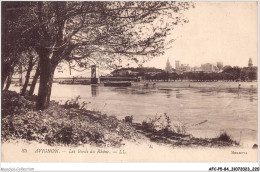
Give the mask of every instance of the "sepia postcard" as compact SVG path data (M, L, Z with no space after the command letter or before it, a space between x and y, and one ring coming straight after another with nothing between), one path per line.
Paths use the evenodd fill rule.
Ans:
M1 158L2 162L258 162L258 19L258 2L254 1L239 2L162 1L1 1ZM254 171L260 170L255 167Z

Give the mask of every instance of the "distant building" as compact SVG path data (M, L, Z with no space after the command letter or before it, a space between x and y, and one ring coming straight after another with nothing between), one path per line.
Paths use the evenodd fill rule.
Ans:
M203 72L207 72L208 73L213 72L213 65L209 63L206 63L201 65L201 69Z
M176 60L175 63L175 69L178 70L180 66L180 61Z
M191 72L197 73L198 72L202 72L202 71L201 67L196 66L192 68L191 67Z
M249 57L248 66L249 67L253 67L252 59L250 58Z
M136 77L143 76L147 74L152 76L158 74L158 73L162 73L164 71L161 69L145 67L138 67L136 68L125 68L117 69L111 72L111 75L115 77Z
M219 67L218 67L214 65L213 66L213 71L211 72L219 72L220 71Z
M190 68L189 64L181 64L179 60L176 60L175 63L175 71L177 74L181 74L185 72L190 72L191 70L191 66Z
M165 72L170 73L172 72L172 67L169 61L169 57L166 63Z
M176 68L176 73L178 74L182 74L186 72L190 72L191 70L191 66L190 68L189 64L181 64L177 70Z
M190 68L189 64L181 64L180 68L179 69L182 73L185 72L190 72L191 70L191 66Z
M132 71L127 69L123 69L121 70L116 70L113 72L112 73L113 76L128 76L131 72Z
M222 70L223 66L223 62L217 62L217 66L219 70Z

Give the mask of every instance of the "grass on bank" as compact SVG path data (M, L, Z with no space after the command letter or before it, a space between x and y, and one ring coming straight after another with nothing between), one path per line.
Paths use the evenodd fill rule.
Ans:
M43 111L37 111L33 109L35 102L26 99L15 92L8 91L2 93L2 138L4 141L18 139L34 140L39 142L43 142L49 145L59 144L70 145L91 144L95 144L101 146L121 146L123 143L123 139L135 140L138 135L134 128L130 125L119 120L114 116L108 116L99 112L88 111L84 109L73 108L67 105L59 105L52 100L49 108Z

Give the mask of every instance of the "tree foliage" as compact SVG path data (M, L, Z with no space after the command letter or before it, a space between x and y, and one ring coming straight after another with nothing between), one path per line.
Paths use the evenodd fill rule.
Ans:
M4 11L14 11L16 15L15 19L11 18L7 24L7 28L14 30L20 41L19 44L24 43L22 47L33 47L39 56L40 76L40 82L38 100L38 105L41 109L47 105L49 101L51 92L51 88L54 72L58 64L63 61L67 61L75 66L83 68L89 67L89 64L98 64L101 66L106 66L111 67L115 66L115 62L124 59L135 61L139 63L144 62L155 56L162 54L169 43L167 43L165 38L177 24L188 22L183 15L182 12L193 6L193 3L187 2L115 2L64 2L50 2L41 1L37 2L24 2L20 3L12 2L9 7L9 2L5 2L7 9Z
M217 81L221 80L228 81L250 81L257 80L257 68L255 67L246 67L242 68L236 67L230 67L219 73L206 73L202 72L196 73L192 72L188 72L181 74L174 73L161 72L153 76L148 74L145 76L147 80L162 80L166 81L171 80L181 80L186 79L184 80L199 81Z
M112 63L117 58L110 58L115 56L126 57L131 60L137 60L133 58L140 55L148 58L162 53L165 45L165 38L173 27L179 23L188 22L181 13L185 10L188 10L192 4L185 2L24 2L19 4L15 3L16 7L7 10L14 11L19 15L16 20L11 20L8 26L15 29L17 34L20 34L21 40L26 40L28 46L33 46L37 49L43 47L49 50L52 55L53 62L57 63L63 60L74 60L78 61L84 59L92 58L96 61L100 61L96 58L97 54L102 54L102 62L108 57L107 61Z

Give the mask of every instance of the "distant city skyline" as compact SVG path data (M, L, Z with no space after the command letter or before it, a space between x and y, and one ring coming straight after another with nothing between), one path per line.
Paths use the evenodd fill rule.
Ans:
M181 60L182 59L179 59L175 58L177 59L166 58L166 60L165 61L159 60L160 61L158 65L158 63L155 64L157 65L150 65L150 62L144 63L143 66L146 67L155 67L160 69L164 69L165 68L165 64L168 60L169 62L173 67L173 68L177 68L175 66L175 61L177 61L182 62L179 64L187 64L191 67L199 67L203 64L208 63L218 66L217 65L218 62L222 62L223 64L223 66L228 66L235 67L233 66L243 67L247 67L248 65L248 61L250 58L249 56L247 59L243 59L243 63L245 60L245 63L244 64L236 65L237 63L234 62L232 65L232 63L228 64L226 64L222 61L218 60L220 61L209 62L211 61L205 61L200 64L198 63L195 64L197 65L193 65L189 64L189 62L186 63ZM258 66L258 61L254 62L252 59L252 62L253 66ZM138 65L133 65L133 67L137 66ZM152 61L155 59L150 60ZM161 64L162 62L162 65L159 64Z
M162 67L154 66L149 66L143 65L143 67L154 67L160 69L165 70L167 64L169 61L169 65L173 68L176 69L176 65L175 61L178 61L180 66L184 64L185 65L190 65L188 66L192 68L197 67L201 68L201 65L208 63L212 64L216 66L218 65L218 62L221 62L223 66L230 66L234 67L239 65L225 64L221 61L216 61L212 63L206 61L201 64L199 64L195 66L193 66L187 63L183 63L181 60L177 59L173 61L174 60L170 60L170 58L166 58L166 59L163 63ZM90 75L91 71L91 69L88 69L83 72L79 72L72 69L71 73L73 74L69 75L69 67L65 65L61 73L56 70L55 73L55 77L66 77L84 75L82 74L86 73ZM108 74L115 69L109 70L99 70L98 68L98 75L100 75L100 72L104 74ZM238 67L248 67L248 63L250 58L248 58L245 64ZM122 66L123 68L132 67L138 67L138 65L136 64L128 66ZM256 64L252 61L252 57L251 59L253 67L254 66L258 66L258 64Z
M214 64L220 61L225 65L244 67L248 66L248 59L251 58L254 66L258 66L258 41L257 2L196 2L195 8L182 13L189 19L189 23L184 23L186 24L176 26L171 36L170 36L165 39L176 39L173 43L171 48L165 51L165 55L158 56L143 64L144 67L155 67L164 70L168 58L171 65L175 68L175 60L179 60L183 64L188 64L192 67L197 66L201 66L201 64L210 63ZM138 64L132 61L123 61L121 66L126 67L128 63L130 67L138 67ZM62 73L55 72L55 76L63 76L68 75L68 66L67 69ZM81 72L72 71L72 75L77 75Z
M190 64L190 66L199 66L204 63L214 63L218 61L222 61L226 65L243 67L248 65L248 58L252 58L253 65L257 67L258 61L258 49L257 44L258 44L257 6L257 2L196 2L196 7L184 13L190 21L182 26L177 26L173 33L172 38L176 39L172 46L172 48L167 50L164 55L156 57L145 63L144 66L149 67L157 67L162 69L165 67L165 63L168 58L171 64L174 64L175 60L180 60L184 64Z

